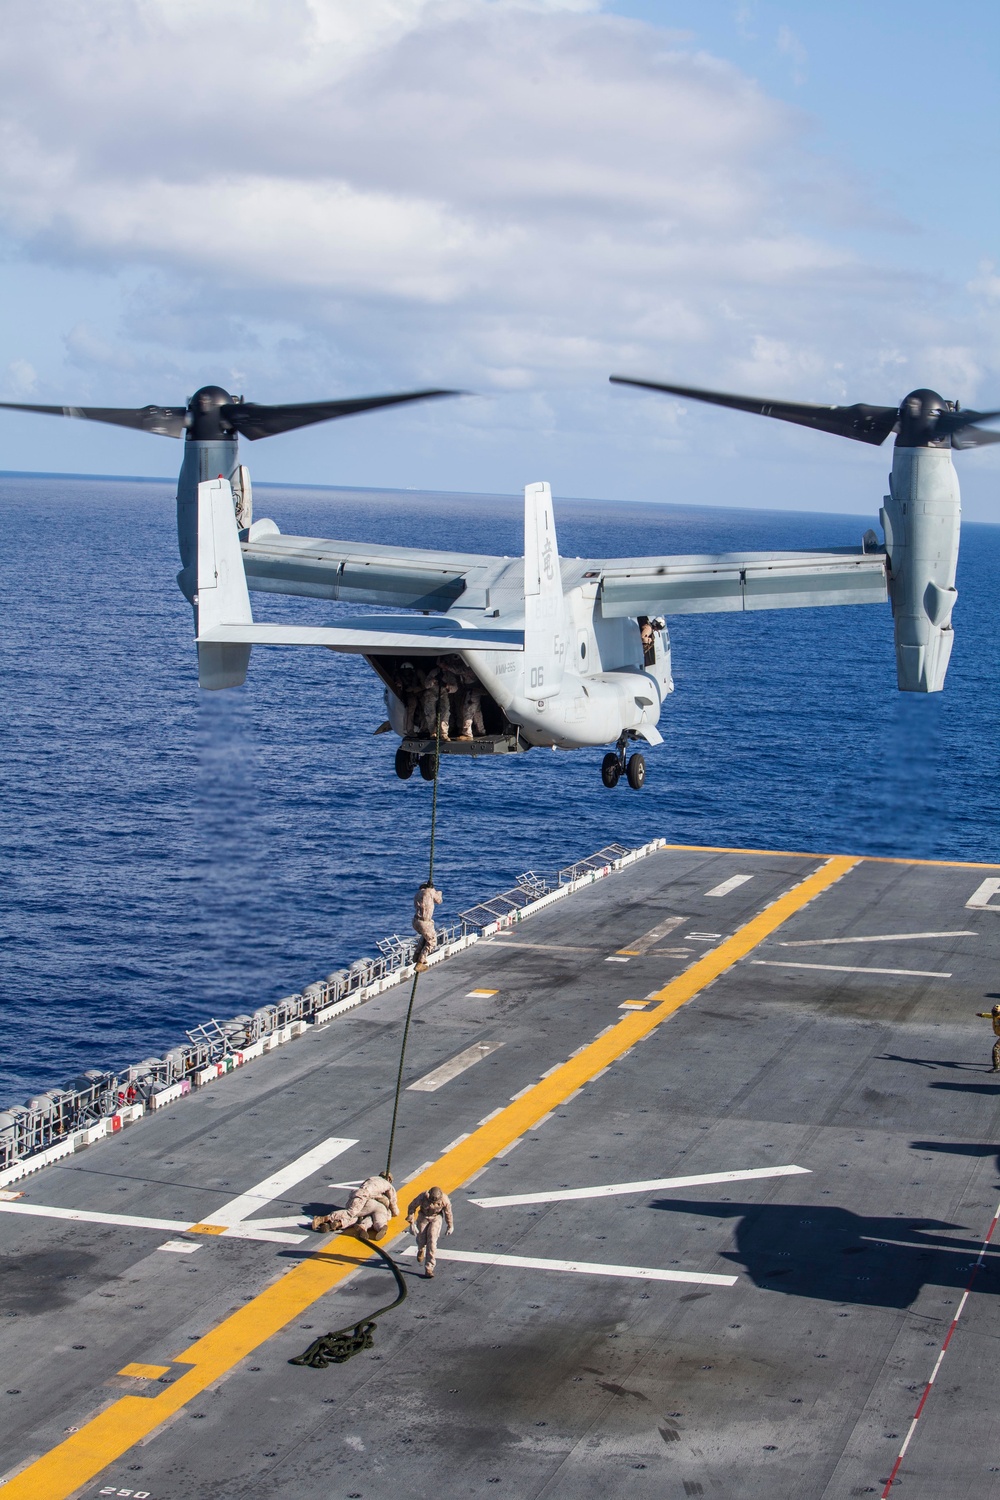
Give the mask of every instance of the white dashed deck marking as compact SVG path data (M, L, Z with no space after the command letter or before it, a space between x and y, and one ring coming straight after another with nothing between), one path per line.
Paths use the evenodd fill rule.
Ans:
M731 877L705 893L707 897L720 898L725 896L754 878L751 874L739 874Z
M738 1281L738 1276L583 1262L578 1262L483 1252L472 1252L449 1250L437 1248L437 1260L443 1260L484 1265L634 1279L655 1280L731 1288ZM405 1258L416 1258L417 1246L411 1246L402 1253Z
M688 1188L699 1186L798 1175L808 1175L812 1170L795 1165L783 1165L751 1169L737 1170L569 1189L565 1189L467 1200L472 1204L486 1208L503 1207L576 1200Z
M407 1087L411 1091L434 1092L505 1044L501 1042L483 1042L474 1044Z

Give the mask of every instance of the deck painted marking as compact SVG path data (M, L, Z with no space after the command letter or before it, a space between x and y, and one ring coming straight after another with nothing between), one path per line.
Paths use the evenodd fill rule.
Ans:
M683 916L673 915L663 920L627 946L617 950L618 953L631 956L641 956L645 954L653 947L688 919Z
M466 998L486 998L494 996L499 992L495 989L487 988L475 988L466 993Z
M709 898L722 898L754 878L752 874L738 874L729 878L704 894Z
M713 941L723 936L719 933L692 932L687 935L688 941Z
M619 1005L619 1010L644 1010L648 1004L648 1000L626 1000Z
M1000 892L1000 878L986 878L980 885L966 903L966 909L979 909L1000 911L1000 903L995 902L993 898Z
M573 953L592 953L600 950L594 945L570 945L539 942L509 938L505 938L504 947L539 951ZM497 933L497 937L506 935Z
M125 1396L112 1403L5 1482L2 1500L66 1500L151 1433L368 1261L363 1249L352 1236L336 1236L287 1271L175 1357L186 1370L154 1396ZM414 1194L436 1184L449 1194L457 1190L554 1107L567 1101L598 1073L642 1040L778 930L783 923L861 864L859 857L828 857L725 940L654 994L657 1004L647 1011L629 1013L484 1125L474 1130L466 1140L411 1179ZM389 1243L404 1232L404 1219L393 1220Z
M253 1213L278 1198L358 1143L355 1139L334 1137L326 1139L242 1194L223 1205L204 1220L205 1228L220 1226L226 1230L235 1230Z
M123 1228L147 1229L174 1233L193 1232L223 1234L222 1226L201 1226L196 1223L49 1206L40 1204L0 1202L0 1212L14 1213ZM273 1242L282 1244L299 1243L303 1237L247 1225L238 1227L231 1232L238 1237Z
M194 1253L201 1248L198 1244L180 1240L167 1240L157 1248L160 1250L171 1253L188 1254ZM277 1227L270 1224L260 1227Z
M809 1174L812 1170L794 1165L728 1171L569 1189L564 1189L468 1200L472 1204L486 1208L492 1208L577 1200L688 1188L698 1186Z
M170 1373L170 1366L135 1363L125 1365L118 1373L123 1376L145 1379L157 1379Z
M834 972L916 977L933 977L947 980L954 976L949 972L925 971L905 969L822 964L787 961L750 960L753 965Z
M999 1204L984 1238L976 1261L921 1397L897 1458L881 1494L881 1500L887 1500L916 1430L917 1425L930 1394L979 1272L983 1265L1000 1218Z
M501 1042L480 1042L471 1046L411 1084L407 1086L409 1091L433 1092L479 1062L505 1044Z
M604 958L606 962L625 963L630 962L630 957L617 954Z
M192 1233L209 1236L220 1235L285 1244L299 1244L304 1236L286 1233L267 1224L244 1223L248 1216L311 1175L357 1143L355 1139L331 1138L314 1147L247 1192L228 1202L203 1221L189 1222L24 1203L0 1202L0 1211L121 1227ZM179 1253L191 1253L197 1246L175 1240L160 1247Z
M508 1266L513 1268L574 1273L633 1279L657 1280L702 1285L731 1287L738 1281L737 1276L571 1261L484 1252L457 1251L438 1248L436 1254L438 1259L492 1266ZM418 1252L414 1244L402 1252L404 1258L415 1258Z
M972 937L980 935L974 931L963 930L944 932L924 932L900 934L866 935L805 940L781 941L776 945L788 948L823 946L863 943L897 942L936 939L954 937Z

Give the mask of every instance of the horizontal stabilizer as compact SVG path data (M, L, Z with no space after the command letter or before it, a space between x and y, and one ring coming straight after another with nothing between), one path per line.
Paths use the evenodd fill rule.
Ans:
M351 654L371 655L404 653L416 656L433 656L462 651L479 650L518 652L523 650L524 636L521 630L490 630L473 627L463 629L458 621L436 617L378 615L371 617L354 617L335 626L308 626L262 623L218 625L199 636L199 645L220 643L250 645L320 646Z

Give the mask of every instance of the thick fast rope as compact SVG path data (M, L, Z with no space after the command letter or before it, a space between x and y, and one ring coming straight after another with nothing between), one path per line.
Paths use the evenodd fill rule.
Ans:
M331 1363L341 1364L358 1354L372 1348L378 1318L401 1304L407 1297L406 1286L395 1260L378 1246L368 1241L370 1247L391 1270L399 1293L394 1301L354 1325L321 1335L300 1355L290 1360L290 1364L324 1369ZM391 1166L408 1038L420 971L415 969L404 1025L394 1096L393 1109L384 1175L388 1176ZM435 750L429 859L427 883L433 885L441 735L441 714L439 705L436 724Z
M300 1355L289 1360L290 1364L324 1370L330 1363L342 1364L355 1355L372 1348L378 1318L401 1304L407 1297L407 1287L393 1258L375 1244L369 1244L371 1248L390 1269L396 1282L398 1294L394 1301L379 1309L368 1317L346 1328L321 1335Z
M385 1170L385 1174L390 1173L402 1086L403 1075L408 1038L420 971L415 970L405 1019L399 1059ZM441 716L439 703L436 725L436 735L428 873L427 884L432 887L434 868L441 733Z

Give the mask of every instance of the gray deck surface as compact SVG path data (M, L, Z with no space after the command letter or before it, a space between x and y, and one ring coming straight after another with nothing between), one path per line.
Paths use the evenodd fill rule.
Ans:
M411 1295L380 1327L374 1351L320 1372L286 1363L321 1331L349 1323L392 1295L388 1273L363 1268L77 1491L169 1499L241 1496L306 1500L401 1493L418 1500L484 1494L520 1497L841 1497L882 1493L998 1206L998 1083L990 1073L990 1023L974 1018L1000 993L1000 915L965 905L992 869L863 861L455 1195L456 1233L441 1248L738 1276L731 1288L442 1260L431 1283L395 1241ZM503 1044L435 1090L403 1093L396 1180L414 1171L620 1017L622 1000L648 996L821 864L819 857L675 850L657 853L433 970L422 979L405 1075L410 1084L478 1041ZM163 1386L117 1374L129 1361L170 1367L186 1346L327 1240L281 1244L0 1213L0 1473L14 1474L126 1392L156 1398ZM23 1183L22 1203L205 1223L220 1206L331 1136L358 1143L254 1216L275 1219L346 1199L327 1184L354 1181L382 1166L407 986L400 987ZM1000 1496L997 1249L987 1253L893 1489L893 1497ZM476 1207L468 1199L783 1165L806 1167L806 1174L512 1207ZM605 962L673 914L684 920L641 955ZM967 935L790 947L813 939L927 933ZM770 966L794 963L930 971L939 977ZM753 877L719 898L706 893L736 873ZM197 1246L190 1255L160 1249L171 1238Z

